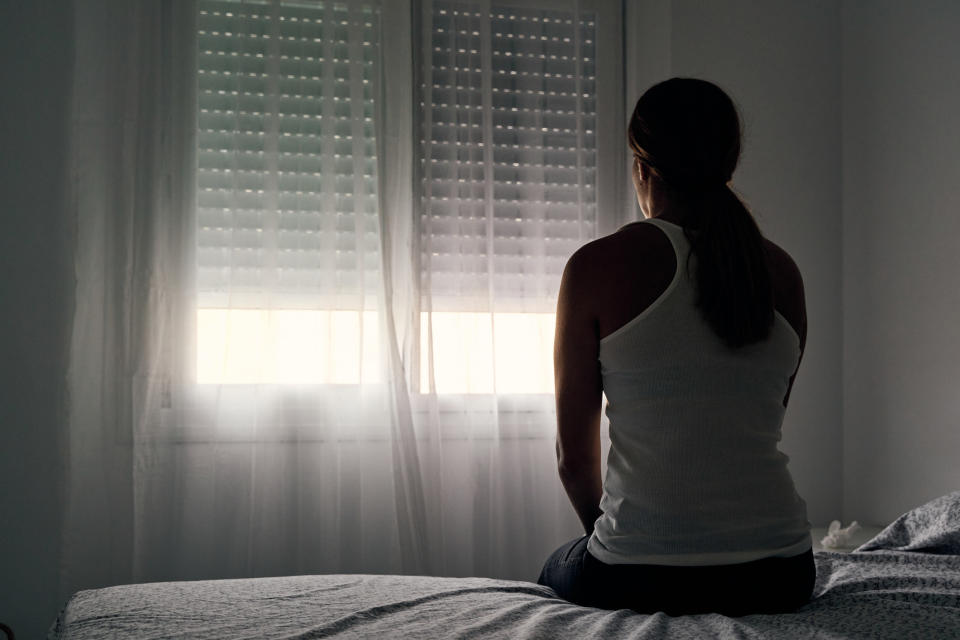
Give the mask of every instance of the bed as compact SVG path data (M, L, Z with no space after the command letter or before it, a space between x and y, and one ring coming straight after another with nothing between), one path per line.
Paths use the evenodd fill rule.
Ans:
M560 599L548 588L531 583L480 578L447 578L380 575L317 575L270 578L137 584L77 592L67 603L49 632L50 639L77 640L92 638L400 638L603 638L607 639L700 638L802 638L939 639L960 638L960 490L908 512L852 553L816 552L817 581L812 602L792 614L729 618L717 614L677 617L661 614L643 615L627 610L611 611L575 606Z

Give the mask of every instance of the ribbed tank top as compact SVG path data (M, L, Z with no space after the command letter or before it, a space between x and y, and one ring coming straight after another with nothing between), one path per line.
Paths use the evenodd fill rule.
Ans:
M642 222L656 225L670 240L677 257L677 271L664 293L643 312L600 341L599 355L611 442L599 516L587 548L596 559L608 564L713 565L741 563L772 556L793 556L812 548L805 502L797 493L787 466L788 457L778 450L784 413L783 399L800 357L799 337L787 321L777 312L772 333L767 340L733 350L724 344L695 307L694 257L686 269L690 248L682 227L654 218Z

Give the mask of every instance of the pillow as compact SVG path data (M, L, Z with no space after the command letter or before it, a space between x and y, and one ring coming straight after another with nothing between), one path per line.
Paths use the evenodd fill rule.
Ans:
M857 548L855 552L878 550L913 551L936 554L960 554L960 490L943 496L905 513L869 541Z

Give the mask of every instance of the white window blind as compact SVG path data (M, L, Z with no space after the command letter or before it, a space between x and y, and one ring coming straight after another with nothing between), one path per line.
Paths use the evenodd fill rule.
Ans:
M379 266L376 197L376 164L373 114L379 25L376 4L360 2L253 0L201 0L199 17L198 284L200 308L362 308L358 300L375 295Z
M381 9L375 0L200 0L198 74L198 379L218 383L358 383L377 368L376 294L381 286L377 195L378 168L376 138ZM565 261L581 244L597 236L605 195L617 190L597 187L615 173L610 132L622 127L609 90L618 76L615 3L593 0L426 1L414 42L419 42L420 147L411 161L419 164L419 259L422 297L420 387L444 393L548 393L552 388L551 351L556 295ZM597 123L598 106L612 117Z
M596 24L593 12L512 6L508 3L434 2L429 16L430 32L424 43L422 146L423 172L421 243L422 280L434 310L482 311L494 308L499 311L553 312L564 263L579 246L596 235L596 165Z
M199 0L198 43L197 378L200 383L259 384L355 384L379 379L376 303L380 278L375 121L379 44L379 5L372 1L280 0Z

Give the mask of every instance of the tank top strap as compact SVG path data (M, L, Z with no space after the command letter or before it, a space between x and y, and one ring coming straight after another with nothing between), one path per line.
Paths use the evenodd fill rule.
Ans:
M675 254L678 259L678 266L681 260L685 260L690 250L690 244L682 227L674 223L654 217L639 222L651 224L655 226L665 233L673 246Z

